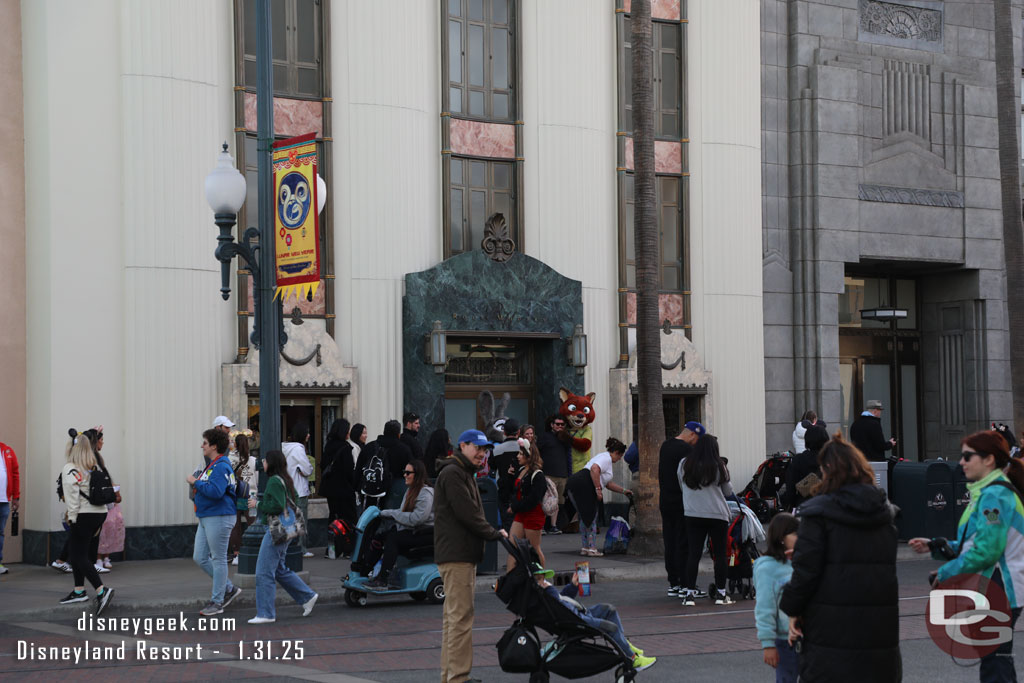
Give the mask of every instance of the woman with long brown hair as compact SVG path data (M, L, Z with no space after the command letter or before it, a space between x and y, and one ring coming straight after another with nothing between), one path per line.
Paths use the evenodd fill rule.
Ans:
M1002 435L993 429L974 433L962 439L960 464L969 483L970 501L959 522L956 540L948 544L955 557L941 566L936 575L937 584L961 574L980 574L1002 584L1011 610L1009 629L1013 629L1024 605L1024 508L1020 495L1024 488L1024 463L1010 456L1009 445ZM1010 639L993 652L981 657L979 675L981 681L1017 681ZM919 553L929 552L929 538L915 538L908 542ZM934 559L948 559L936 550Z
M304 617L310 614L319 596L303 580L284 563L290 542L286 540L275 545L268 526L262 540L256 566L256 592L257 616L247 621L250 625L276 622L275 600L276 596L276 583L280 583L293 600L302 607ZM290 508L297 509L297 497L294 483L289 473L289 463L281 450L272 450L263 455L263 465L268 477L265 492L257 504L256 498L250 498L249 507L259 509L262 523L267 524L267 515L280 515Z
M817 458L823 474L815 495L801 506L798 535L792 559L793 575L784 590L778 607L790 617L790 645L802 638L800 681L901 681L902 672L899 645L899 619L896 556L897 533L893 521L893 511L883 491L874 485L874 475L864 455L837 432L822 448Z
M519 450L516 457L519 467L513 487L513 494L510 500L508 512L514 516L509 535L513 538L525 538L536 552L542 567L546 564L544 555L541 549L541 538L545 520L542 502L547 489L547 480L542 470L543 462L538 449L528 438L520 437L518 441ZM515 562L510 554L507 561L507 571L511 570Z
M425 464L420 460L411 459L402 472L407 488L401 509L382 509L379 516L394 521L394 526L383 534L380 556L381 568L376 577L364 585L368 590L387 590L389 577L399 555L412 548L433 545L433 489L427 485ZM377 556L371 553L366 562L371 566L376 563Z

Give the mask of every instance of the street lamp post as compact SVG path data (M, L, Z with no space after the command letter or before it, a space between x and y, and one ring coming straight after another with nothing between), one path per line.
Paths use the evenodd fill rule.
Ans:
M236 254L245 259L252 274L254 287L255 328L251 338L254 347L259 348L260 453L281 449L280 420L279 355L285 340L279 302L274 298L275 270L273 205L274 198L271 157L274 140L270 0L255 0L251 6L256 15L258 210L258 228L247 228L239 242L233 242L231 231L237 214L245 199L245 180L236 169L225 144L216 168L206 179L206 193L220 231L215 257L222 263L222 297L226 300L229 295L230 262ZM254 574L256 555L265 529L259 523L250 526L245 535L239 561L239 574ZM261 456L259 461L261 493L265 487ZM297 554L297 568L289 556L289 566L301 570L301 554Z

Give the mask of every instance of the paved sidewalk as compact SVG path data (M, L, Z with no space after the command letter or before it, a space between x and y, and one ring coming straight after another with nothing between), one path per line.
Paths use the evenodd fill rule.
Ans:
M190 559L174 559L115 563L113 571L100 577L116 591L109 613L113 615L145 610L170 610L197 611L209 600L210 580ZM7 565L11 572L0 577L0 621L37 617L43 611L53 616L66 612L68 617L82 614L83 604L61 605L57 602L72 588L72 577L48 567L22 564ZM664 577L663 559L620 555L584 559L579 554L580 540L578 534L563 534L556 536L544 536L542 543L548 566L559 574L573 572L576 561L589 560L594 582L650 579ZM304 569L309 572L309 584L320 596L320 603L342 602L344 592L340 579L348 572L349 560L323 560L324 548L312 548L316 557L304 560ZM255 606L255 591L246 589L227 611ZM498 574L477 576L477 591L488 590ZM928 557L915 555L904 543L899 546L899 561ZM706 554L701 563L701 574L710 574L713 568ZM499 569L504 572L506 553L499 547L498 555ZM278 602L288 604L291 600L283 590L278 590ZM237 567L229 567L232 577Z

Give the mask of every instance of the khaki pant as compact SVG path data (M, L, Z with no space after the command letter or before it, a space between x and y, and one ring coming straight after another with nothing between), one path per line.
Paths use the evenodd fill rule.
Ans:
M473 650L472 633L474 613L474 594L476 565L465 562L450 562L437 565L443 580L445 593L442 634L441 667L441 683L463 683L468 680L472 667Z

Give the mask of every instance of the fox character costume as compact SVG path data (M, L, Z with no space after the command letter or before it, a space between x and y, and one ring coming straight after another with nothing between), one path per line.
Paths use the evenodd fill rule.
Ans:
M591 425L595 418L593 403L596 394L592 392L582 396L575 395L564 388L560 388L559 395L562 402L558 413L566 419L568 433L572 437L571 454L572 473L575 473L584 467L591 457L591 450L593 435Z

